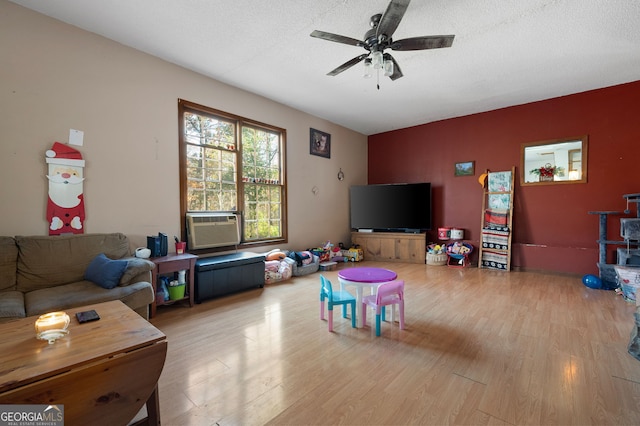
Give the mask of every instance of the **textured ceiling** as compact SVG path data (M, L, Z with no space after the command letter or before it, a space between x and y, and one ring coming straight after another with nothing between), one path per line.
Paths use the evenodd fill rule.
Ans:
M320 117L367 135L449 118L640 80L640 0L413 0L393 37L399 39L418 36L456 34L452 48L422 51L392 52L405 76L395 81L380 76L380 89L376 90L376 79L363 79L361 63L332 78L325 73L365 51L361 48L313 38L308 35L315 29L361 39L369 28L369 16L386 11L388 0L23 0L13 2L213 78Z

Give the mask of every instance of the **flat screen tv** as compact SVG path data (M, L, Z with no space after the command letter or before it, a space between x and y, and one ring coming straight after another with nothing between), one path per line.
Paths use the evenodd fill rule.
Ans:
M350 190L350 224L352 229L357 230L416 232L430 230L432 225L431 183L421 183L391 184L352 186Z

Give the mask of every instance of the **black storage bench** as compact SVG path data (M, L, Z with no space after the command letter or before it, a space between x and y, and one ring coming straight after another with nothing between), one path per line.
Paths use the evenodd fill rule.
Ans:
M265 280L265 255L247 252L239 252L230 254L198 259L195 266L195 303L200 303L204 300L253 288L263 287Z

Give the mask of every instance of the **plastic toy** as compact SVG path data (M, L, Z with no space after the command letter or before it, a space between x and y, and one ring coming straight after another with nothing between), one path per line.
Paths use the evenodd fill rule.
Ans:
M582 281L584 285L590 288L595 289L601 289L602 287L602 282L600 278L594 275L590 274L587 274L583 276Z

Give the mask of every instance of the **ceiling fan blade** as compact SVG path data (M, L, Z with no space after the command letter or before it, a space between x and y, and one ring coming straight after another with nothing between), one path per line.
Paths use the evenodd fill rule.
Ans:
M390 45L391 50L401 51L420 50L442 48L446 48L451 47L454 39L454 35L448 35L444 36L428 36L408 38L395 41Z
M353 38L335 34L322 31L314 30L310 35L310 36L334 42L356 46L363 46L363 43L359 40Z
M363 60L368 56L369 56L369 53L365 53L367 54L362 54L350 60L331 71L332 72L330 72L326 74L330 76L335 76L344 71L357 64Z
M381 35L384 35L387 40L390 39L397 28L405 13L411 0L391 0L377 27L376 34L379 41Z
M403 74L396 60L389 54L385 54L393 63L394 67L393 69L393 73L389 78L393 81L397 80L399 78L403 77Z

